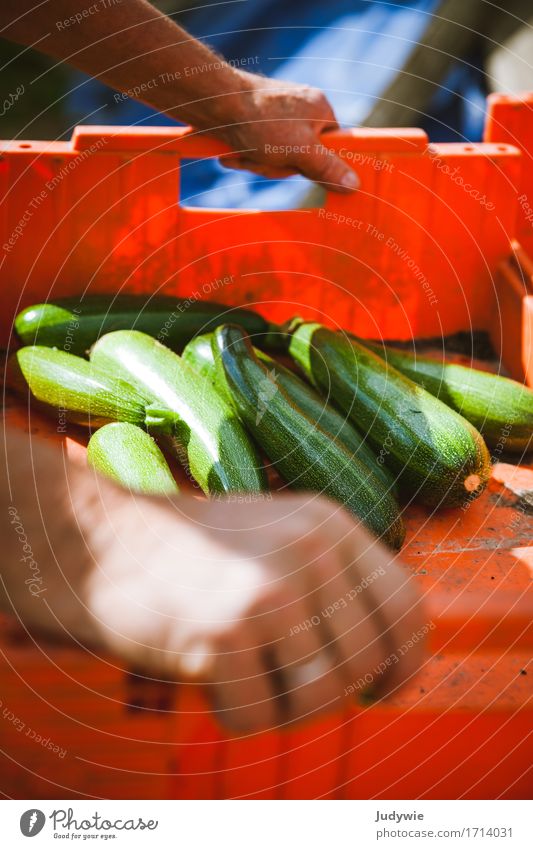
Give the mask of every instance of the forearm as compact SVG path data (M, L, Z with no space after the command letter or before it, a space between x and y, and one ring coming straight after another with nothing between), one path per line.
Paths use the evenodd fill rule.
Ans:
M208 48L144 0L95 0L90 6L86 0L56 0L52 3L37 3L33 0L9 0L1 5L0 18L3 37L38 49L59 60L68 62L121 92L133 92L137 98L177 119L203 129L210 129L239 119L249 85L247 74L229 65Z
M0 572L0 606L29 626L35 625L55 633L74 633L81 638L94 639L96 631L87 607L87 593L107 532L99 493L93 476L67 461L59 451L54 451L38 439L8 429L5 435L0 472L0 492L2 535L2 566ZM97 533L88 532L92 526Z

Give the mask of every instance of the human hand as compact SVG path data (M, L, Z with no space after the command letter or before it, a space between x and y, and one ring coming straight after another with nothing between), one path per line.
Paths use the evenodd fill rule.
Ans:
M324 145L320 138L320 133L339 127L332 108L326 97L319 89L242 72L244 93L231 99L233 117L228 117L228 125L212 132L228 143L238 154L228 154L219 160L225 167L246 170L271 178L281 178L299 173L333 191L351 192L358 188L359 181L353 169Z
M396 652L425 624L423 610L409 574L396 563L396 558L336 504L310 495L286 495L249 503L215 500L206 502L183 498L165 502L155 499L127 499L126 509L106 511L114 535L107 533L98 567L88 584L86 598L102 644L134 667L175 680L204 683L222 722L240 731L270 728L341 707L348 693L364 692L359 682L371 682L380 697L394 689L417 670L423 655L423 640L419 638L409 650L396 657Z
M417 670L422 658L425 617L413 580L396 559L339 505L312 494L280 494L204 500L183 495L167 499L132 495L27 435L8 429L3 454L10 462L0 465L0 497L6 532L0 603L29 628L36 627L110 651L132 668L178 681L203 683L222 721L240 730L276 727L327 709L339 708L347 696L362 694L369 683L380 697L397 687ZM25 535L35 569L20 564L21 532Z

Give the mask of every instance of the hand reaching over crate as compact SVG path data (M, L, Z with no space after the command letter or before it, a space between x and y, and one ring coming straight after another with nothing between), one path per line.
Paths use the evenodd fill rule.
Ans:
M53 5L57 20L51 25L49 10L30 1L5 3L0 15L4 37L29 46L37 45L40 51L71 64L119 91L123 96L138 99L155 109L229 144L230 154L221 161L229 167L243 168L268 177L281 177L299 173L337 192L353 192L360 182L353 169L320 141L320 133L339 126L332 108L324 93L310 86L270 79L246 71L226 61L144 0L131 0L126 4L110 2L101 7L94 4L91 12L84 0L59 0Z
M365 686L382 696L414 673L422 660L423 639L399 656L397 651L426 621L412 578L397 565L393 555L377 542L338 505L316 496L259 494L257 501L238 503L236 498L201 501L185 496L158 497L136 496L81 467L64 462L61 455L27 436L8 432L5 456L9 458L2 494L5 527L2 608L16 614L28 629L37 628L111 653L136 669L174 681L204 683L222 722L237 729L276 727L327 710L339 710L347 696L364 695ZM32 557L21 564L19 528Z

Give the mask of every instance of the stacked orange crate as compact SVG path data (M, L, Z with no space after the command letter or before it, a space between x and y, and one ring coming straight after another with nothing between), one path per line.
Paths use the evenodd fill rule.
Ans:
M20 307L53 296L102 291L156 291L253 305L275 320L300 312L369 336L401 339L492 329L501 306L502 272L511 252L524 157L517 148L495 139L480 145L431 145L420 130L337 132L326 141L354 163L361 177L361 190L353 197L329 197L323 209L276 212L189 209L177 204L181 159L219 154L219 145L170 128L81 128L70 143L6 142L0 160L4 262L0 269L1 327L4 347L12 346L11 320ZM222 798L233 797L469 797L526 795L529 754L523 743L531 721L526 663L531 640L526 606L533 560L530 516L521 512L516 468L498 463L487 492L471 507L430 516L420 507L407 509L408 533L404 559L427 595L432 656L418 677L385 705L355 708L295 728L234 739L220 728L199 691L140 681L107 658L97 658L77 648L30 642L5 626L1 646L6 687L4 705L40 736L67 751L63 758L48 752L6 718L0 724L0 739L13 795L34 797L63 796ZM504 335L516 337L523 328L512 311L504 316ZM28 427L23 410L8 408L7 419ZM33 426L46 435L45 421L32 419ZM521 147L533 146L515 127ZM528 355L522 333L522 357Z

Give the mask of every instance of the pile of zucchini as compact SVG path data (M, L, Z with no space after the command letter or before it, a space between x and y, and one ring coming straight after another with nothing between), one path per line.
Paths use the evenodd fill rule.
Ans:
M482 492L490 475L489 446L497 452L525 452L533 441L533 392L515 381L460 366L416 358L404 352L362 342L356 338L298 318L279 329L251 310L166 298L129 295L67 299L29 307L18 315L14 327L23 346L9 360L8 384L19 393L29 393L33 404L93 431L86 456L92 467L136 493L172 495L179 491L161 448L179 461L206 496L266 492L270 465L290 488L325 494L345 506L390 547L400 549L405 535L397 492L431 507L465 505ZM290 369L269 355L281 347L290 359Z

